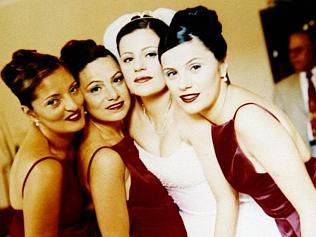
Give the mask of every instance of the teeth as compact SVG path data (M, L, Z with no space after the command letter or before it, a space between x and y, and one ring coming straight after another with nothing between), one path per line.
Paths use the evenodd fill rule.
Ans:
M72 119L76 118L78 115L78 113L72 115L68 118Z
M182 96L186 99L191 99L197 96L195 95L189 95L187 96Z

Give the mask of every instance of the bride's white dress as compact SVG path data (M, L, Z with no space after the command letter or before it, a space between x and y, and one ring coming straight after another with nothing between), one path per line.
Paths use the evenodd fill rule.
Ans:
M147 168L149 170L160 179L161 182L177 204L187 232L188 237L210 237L214 236L215 221L216 215L216 201L204 175L202 168L196 155L193 147L183 142L174 153L166 157L162 157L154 155L148 152L135 142L135 144L139 152L140 158ZM280 237L277 227L273 219L265 214L257 204L249 197L245 195L241 195L240 201L238 225L237 226L237 237Z

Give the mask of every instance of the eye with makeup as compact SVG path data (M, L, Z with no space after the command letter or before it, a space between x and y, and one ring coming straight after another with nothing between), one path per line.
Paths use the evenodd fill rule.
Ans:
M156 50L153 50L148 52L144 55L146 56L144 57L151 58L157 57L158 54Z
M92 83L87 89L87 91L91 94L97 94L102 90L103 86L103 84L99 83Z
M77 83L74 83L70 86L69 91L71 94L77 94L79 92L79 88Z
M125 56L121 58L123 63L127 63L126 64L132 61L133 59L133 57L129 56Z
M191 64L189 68L190 70L191 71L198 71L201 67L201 65L199 64L192 64L192 66Z
M164 73L165 77L169 79L175 79L176 75L177 75L177 71L176 70L168 69L170 70L165 70Z
M122 73L118 73L118 75L117 73L113 79L113 83L117 83L121 84L123 82L124 78Z
M45 105L45 106L50 108L54 108L58 107L61 101L60 98L53 96L55 97L52 97L46 100Z

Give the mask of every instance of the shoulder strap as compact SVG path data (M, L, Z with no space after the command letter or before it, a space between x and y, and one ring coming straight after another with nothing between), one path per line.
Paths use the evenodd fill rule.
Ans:
M28 171L23 182L22 189L22 197L23 199L25 185L28 178L30 174L36 165L42 161L49 159L55 160L59 162L61 162L60 160L54 157L44 157L40 159L35 162Z
M248 102L248 103L243 104L238 107L234 114L233 119L235 120L237 113L239 110L241 108L247 105L254 105L259 107L265 111L267 112L279 122L280 122L278 118L272 113L268 110L262 106L258 104L252 102Z
M86 188L89 188L90 184L90 169L93 161L96 155L101 149L106 148L110 148L107 146L102 146L98 148L93 152L93 153L89 161L87 169L87 175L86 179L88 187Z

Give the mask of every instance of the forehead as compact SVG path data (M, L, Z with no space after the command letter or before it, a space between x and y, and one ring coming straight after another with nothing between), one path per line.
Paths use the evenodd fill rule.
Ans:
M80 81L84 87L85 84L97 79L100 80L106 80L106 79L110 80L116 72L120 70L118 65L114 59L110 56L106 56L108 57L100 57L86 65L79 75L80 77Z
M158 47L159 39L158 35L152 30L148 28L144 29L138 29L128 34L123 37L122 38L119 44L119 46L121 53L123 53L132 49L141 49L150 46L154 47Z
M191 60L195 58L200 58L202 59L211 56L215 59L214 55L203 43L203 42L196 37L193 37L192 40L187 41L176 46L170 49L163 54L162 54L161 58L161 62L163 67L172 67L177 65L184 64Z
M291 36L289 41L289 45L292 49L292 47L296 47L301 46L301 47L308 46L312 43L310 41L308 36L309 35L307 35L303 33L296 33L292 35Z
M63 67L60 67L53 72L53 73L48 76L44 78L35 90L35 94L36 98L40 98L49 96L51 94L59 94L68 91L69 87L74 81L74 79L70 73Z

